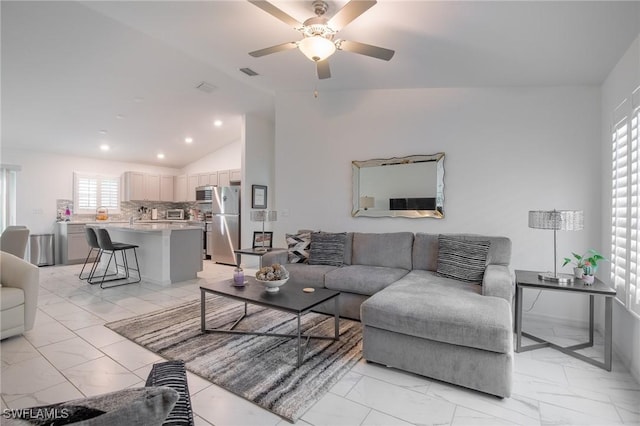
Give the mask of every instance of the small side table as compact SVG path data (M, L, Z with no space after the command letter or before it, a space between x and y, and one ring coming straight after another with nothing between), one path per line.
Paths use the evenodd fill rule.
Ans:
M262 257L266 254L275 251L285 251L288 249L280 248L267 248L265 252L256 248L248 248L244 249L233 250L236 255L236 264L239 266L241 263L241 256L246 255L259 256L259 268L262 268Z
M515 312L516 346L515 351L519 353L546 347L550 347L578 359L611 372L612 356L612 302L617 292L596 278L592 285L586 285L580 278L568 284L540 280L537 272L516 270L516 307ZM522 331L522 299L524 287L540 290L549 290L589 295L589 342L563 347L538 337ZM604 363L598 361L576 352L577 350L593 346L594 340L594 296L603 296L605 300L605 334ZM522 346L521 341L522 335L539 343L526 346Z

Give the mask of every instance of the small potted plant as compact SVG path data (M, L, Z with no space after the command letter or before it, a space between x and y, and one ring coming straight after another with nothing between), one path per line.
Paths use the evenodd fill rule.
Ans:
M598 261L607 261L604 257L594 249L590 249L586 253L582 255L572 252L573 259L569 258L564 258L563 267L569 263L575 264L574 271L576 278L582 279L587 284L592 284L594 281L594 276L597 270L598 265Z
M573 267L575 277L581 279L583 275L583 271L584 265L583 255L580 255L574 252L572 252L573 259L566 257L564 259L563 267L570 263L576 266Z

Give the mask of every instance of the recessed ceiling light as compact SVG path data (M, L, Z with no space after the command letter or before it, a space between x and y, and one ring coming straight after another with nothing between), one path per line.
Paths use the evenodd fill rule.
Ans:
M193 142L193 138L189 137L186 137L185 139L185 143L190 144Z
M110 150L110 146L106 144L102 144L101 146L100 144L100 150L105 151L105 152Z
M140 97L135 97L134 100L134 102L139 103L143 102L144 100L144 98Z
M124 119L125 117L125 116L121 114L117 114L116 117L118 119Z
M158 159L164 159L165 157L166 156L162 153L158 153L157 156Z
M98 132L102 135L106 135L108 133L107 130L101 130Z
M215 127L221 127L223 123L221 120L215 120L213 124L214 124Z

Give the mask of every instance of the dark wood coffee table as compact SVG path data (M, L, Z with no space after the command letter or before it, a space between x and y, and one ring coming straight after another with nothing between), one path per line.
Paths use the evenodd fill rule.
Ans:
M309 339L313 338L318 339L339 340L339 307L338 303L340 292L317 287L313 293L305 293L302 289L284 284L277 293L267 293L264 286L256 281L253 277L248 277L244 287L234 287L232 279L225 280L200 286L201 294L201 332L208 333L244 334L254 335L297 338L297 367L302 364L304 355ZM247 314L247 304L253 304L297 315L297 334L284 334L244 331L234 329ZM206 296L207 292L233 299L244 303L244 312L229 329L206 328ZM301 333L301 316L322 303L334 298L335 304L335 331L334 336L321 336ZM306 339L303 345L302 338Z

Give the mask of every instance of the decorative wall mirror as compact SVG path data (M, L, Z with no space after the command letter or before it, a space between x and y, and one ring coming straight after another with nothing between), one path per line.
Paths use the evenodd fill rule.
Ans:
M416 155L399 158L377 159L362 161L352 161L353 185L353 203L352 216L376 217L443 218L444 190L444 153L438 153L433 155Z

